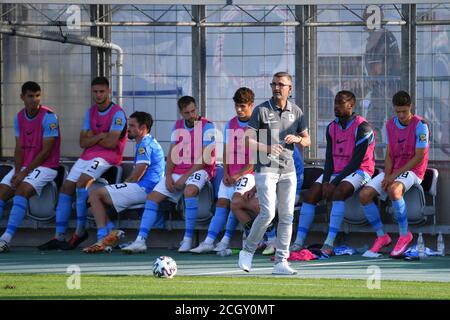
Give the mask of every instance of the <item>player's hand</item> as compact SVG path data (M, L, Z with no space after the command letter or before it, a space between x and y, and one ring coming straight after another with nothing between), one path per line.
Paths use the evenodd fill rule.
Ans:
M301 138L299 136L291 135L292 134L285 136L284 142L287 144L299 143L301 142Z
M102 132L98 134L100 140L102 140L106 138L108 133L104 132Z
M17 173L12 177L11 182L11 187L14 189L16 189L25 178L28 175L25 170L24 170Z
M254 197L256 193L256 188L252 188L252 189L244 193L243 196L244 200L248 200Z
M269 153L274 156L276 156L280 155L283 151L284 149L282 145L278 144L273 144L275 145L268 146L269 150Z
M175 188L175 184L173 179L171 175L167 175L165 181L167 190L172 193L176 191Z
M325 199L329 199L333 194L335 187L333 184L326 182L328 183L323 183L322 190L322 198Z
M188 176L184 175L183 176L179 178L175 184L175 189L179 191L183 190L185 186L185 184L188 178Z
M385 175L381 185L384 190L386 191L388 187L392 184L397 176L397 174L391 174L389 175Z
M231 176L229 176L227 172L226 174L225 172L223 180L225 186L229 187L233 185L232 181Z

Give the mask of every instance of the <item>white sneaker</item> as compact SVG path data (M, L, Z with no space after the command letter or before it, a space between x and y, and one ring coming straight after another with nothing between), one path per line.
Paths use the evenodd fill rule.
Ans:
M129 245L121 249L122 252L130 254L137 253L142 253L146 252L147 248L145 241L138 241L136 240Z
M4 252L8 252L9 250L9 246L8 242L7 242L4 240L0 239L0 253Z
M239 266L243 271L250 272L252 264L253 254L244 250L241 250L239 254Z
M208 252L210 252L214 250L214 244L208 244L204 242L201 242L199 246L195 248L190 250L190 252L195 253L199 253L197 254Z
M229 248L229 244L227 244L229 243L219 242L213 250L216 252L220 252L225 250Z
M179 246L178 252L189 252L192 248L192 239L185 239L187 240L183 240L180 244L180 248Z
M292 275L297 274L297 271L296 271L290 267L288 262L286 261L281 261L283 262L276 263L273 268L272 274L277 275Z

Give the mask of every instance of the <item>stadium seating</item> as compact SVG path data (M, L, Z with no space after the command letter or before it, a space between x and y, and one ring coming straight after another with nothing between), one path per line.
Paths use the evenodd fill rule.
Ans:
M56 213L56 207L58 199L58 192L67 176L68 171L65 166L60 165L57 169L58 173L55 179L51 182L46 185L42 190L40 196L34 195L29 200L29 209L27 213L28 217L34 220L39 221L47 221L51 220L55 217Z

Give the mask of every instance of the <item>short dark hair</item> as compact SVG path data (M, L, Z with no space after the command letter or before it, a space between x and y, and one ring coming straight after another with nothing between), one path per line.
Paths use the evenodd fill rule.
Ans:
M181 111L183 108L192 103L194 103L195 106L196 104L196 102L194 98L190 96L184 96L180 98L177 103L178 105L179 110Z
M238 104L245 103L243 104L249 103L253 103L254 101L255 96L253 91L250 89L246 87L240 87L235 93L233 97L234 102L237 104Z
M411 105L411 98L409 94L405 91L402 90L395 93L392 99L392 102L394 106L407 106Z
M153 124L153 119L150 113L139 111L137 111L130 115L130 118L134 118L138 122L140 126L142 125L146 125L148 129L148 132L150 132Z
M94 78L91 83L91 86L98 85L106 85L109 89L109 82L107 78L103 76L99 76Z
M25 95L27 91L34 92L32 93L36 92L41 91L41 88L38 83L31 81L26 81L22 86L21 91L22 95Z
M346 97L344 98L354 101L352 102L356 102L356 98L353 92L346 90L342 90L338 92L335 97L335 101L342 97Z
M278 78L284 77L287 77L292 84L292 76L287 72L281 71L276 73L272 76Z

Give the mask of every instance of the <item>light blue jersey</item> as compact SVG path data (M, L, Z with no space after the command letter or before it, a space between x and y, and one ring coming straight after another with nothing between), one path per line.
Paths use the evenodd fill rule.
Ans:
M165 158L163 150L161 146L156 139L149 134L147 134L140 143L136 145L135 158L135 164L139 164L143 163L149 165L145 173L139 181L138 184L145 189L147 193L151 192L156 184L164 177L165 165Z

